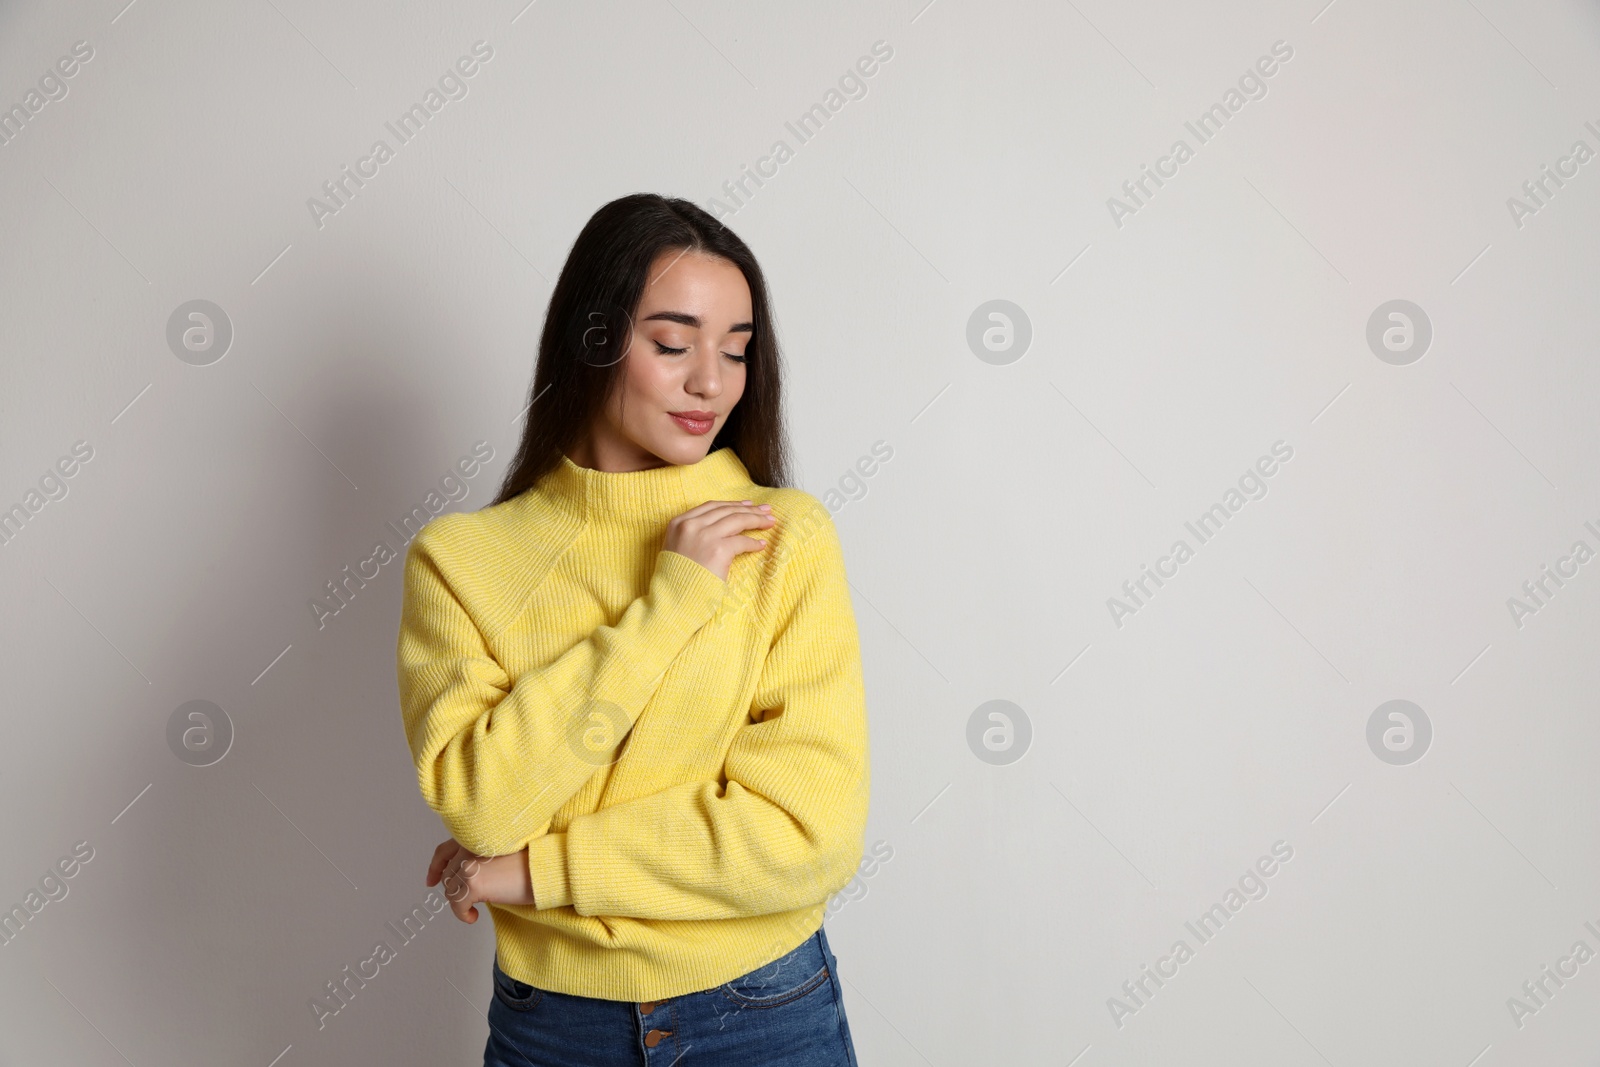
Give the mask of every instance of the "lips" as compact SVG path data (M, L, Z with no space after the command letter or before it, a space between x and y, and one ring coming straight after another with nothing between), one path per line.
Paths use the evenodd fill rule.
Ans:
M692 410L680 412L669 412L669 416L686 431L695 435L702 435L710 431L715 422L715 412Z

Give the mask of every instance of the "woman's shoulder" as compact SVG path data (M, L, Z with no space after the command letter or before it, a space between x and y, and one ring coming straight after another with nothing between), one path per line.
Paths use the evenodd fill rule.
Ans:
M537 493L526 491L502 501L469 511L446 512L430 520L413 539L412 545L424 551L434 551L481 560L499 555L518 555L528 550L531 545L559 533L570 533L578 525L571 516L543 500Z
M428 521L412 539L406 552L411 557L428 556L443 566L465 557L482 558L484 549L496 540L490 532L491 522L485 521L485 513L495 509L488 508L475 511L445 512Z
M831 513L821 500L806 491L791 487L772 488L756 486L750 498L758 504L770 504L776 524L772 532L774 546L793 551L821 533L827 536L836 536Z
M495 633L527 605L529 593L541 583L579 531L582 523L569 513L546 505L528 492L472 511L444 513L429 521L411 541L407 553L407 574L437 572L459 600L473 605L484 633Z

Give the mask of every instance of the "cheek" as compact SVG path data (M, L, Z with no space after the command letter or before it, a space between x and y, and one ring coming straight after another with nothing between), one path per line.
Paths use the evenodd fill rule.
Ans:
M661 360L630 350L621 385L621 417L629 423L647 417L650 412L663 408L663 397L672 395L671 369Z
M673 368L665 361L650 354L630 358L628 370L628 390L634 396L641 399L659 402L662 395L668 393L668 387L673 384Z

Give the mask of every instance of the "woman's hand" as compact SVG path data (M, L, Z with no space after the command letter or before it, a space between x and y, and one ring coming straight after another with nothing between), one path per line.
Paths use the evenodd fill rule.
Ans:
M503 856L487 857L476 855L451 838L437 846L427 874L426 885L432 886L443 880L445 895L456 918L467 923L475 923L479 916L473 905L479 902L535 906L527 849Z
M742 531L775 523L768 504L754 505L749 501L707 501L669 520L664 548L694 560L726 581L734 555L766 548L765 541L743 535Z

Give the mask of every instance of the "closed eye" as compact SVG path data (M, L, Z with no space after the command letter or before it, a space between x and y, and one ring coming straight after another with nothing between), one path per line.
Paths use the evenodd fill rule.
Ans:
M671 348L657 340L653 340L660 354L669 355L678 355L687 352L689 348ZM741 364L747 362L747 356L742 354L721 353L726 357Z

